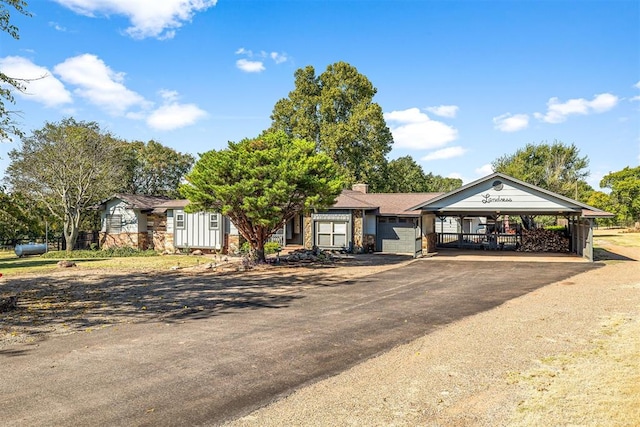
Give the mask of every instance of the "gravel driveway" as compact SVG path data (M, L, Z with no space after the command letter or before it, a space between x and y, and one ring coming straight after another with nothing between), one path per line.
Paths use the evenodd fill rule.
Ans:
M403 267L351 280L313 270L269 271L219 277L212 275L187 275L99 278L93 277L74 278L89 287L84 296L91 296L97 302L86 310L92 313L90 327L80 332L36 342L11 345L0 351L4 372L0 390L0 407L9 425L186 425L213 424L233 418L277 399L304 385L335 374L383 352L473 315L490 309L546 285L598 267L588 263L561 263L547 264L519 262L498 263L487 268L487 262L428 259L408 263L398 257L387 263L388 267L402 263ZM275 409L266 415L255 414L240 422L275 425L313 423L314 418L305 412ZM351 394L331 388L328 398L338 399L345 414L358 424L359 416L348 404ZM488 338L482 328L452 342L483 344ZM98 328L101 314L117 318L122 313L121 321L108 328ZM415 351L416 355L445 350L447 346L437 345ZM138 298L131 302L118 292L133 289ZM55 278L58 288L70 282L68 278ZM317 418L318 425L327 425L328 413ZM458 352L451 352L446 359L454 361ZM392 397L382 396L377 408ZM384 263L384 258L364 258L372 260ZM398 359L388 367L399 366ZM310 401L303 398L305 409Z
M640 248L616 246L601 242L609 251L605 257L611 260L602 268L578 274L511 300L493 309L464 318L332 377L302 389L271 405L229 424L233 426L479 426L526 426L569 425L615 427L640 425L640 273ZM500 262L495 268L509 268Z

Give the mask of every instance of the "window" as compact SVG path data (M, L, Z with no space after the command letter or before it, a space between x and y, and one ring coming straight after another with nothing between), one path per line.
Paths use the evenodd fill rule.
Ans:
M214 213L210 213L212 214L209 214L209 228L212 229L218 229L219 225L219 221L218 214Z
M175 218L175 224L177 229L184 229L185 225L185 214L183 213L176 213Z
M106 218L106 231L109 233L120 233L122 230L122 215L118 214L116 215L107 215Z
M342 248L347 246L347 222L338 222L320 221L316 223L316 244L320 247L338 247Z

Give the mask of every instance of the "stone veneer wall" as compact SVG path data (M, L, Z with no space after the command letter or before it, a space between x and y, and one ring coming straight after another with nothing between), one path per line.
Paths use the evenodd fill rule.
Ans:
M354 253L359 253L363 252L364 248L363 235L364 237L364 225L363 210L354 210L352 215L353 223L353 249Z
M100 234L100 247L103 249L118 247L130 247L135 249L144 250L148 249L148 233L129 233L109 234L102 232Z
M306 213L304 217L303 223L304 227L303 244L304 248L311 249L313 245L313 237L312 222L311 213Z
M222 251L231 254L235 254L239 253L241 246L241 236L238 234L228 234L226 237L226 244Z
M422 238L422 248L423 252L432 253L436 252L437 238L437 233L429 233L425 235L423 233Z

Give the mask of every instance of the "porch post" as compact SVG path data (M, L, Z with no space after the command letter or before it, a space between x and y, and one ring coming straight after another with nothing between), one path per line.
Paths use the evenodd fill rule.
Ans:
M577 216L577 222L576 220L577 226L577 247L576 245L578 255L583 256L583 247L581 233L581 223L580 218L581 217Z
M593 219L589 218L588 221L589 228L588 229L586 243L585 247L586 245L587 252L585 256L588 260L592 262L594 261L593 248Z

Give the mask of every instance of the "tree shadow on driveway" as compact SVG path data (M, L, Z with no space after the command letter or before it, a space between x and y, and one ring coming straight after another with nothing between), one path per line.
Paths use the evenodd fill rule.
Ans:
M410 260L405 256L346 256L331 264L298 264L263 267L249 272L218 272L201 269L186 269L173 272L84 272L80 270L71 273L42 275L13 278L0 285L1 293L18 295L18 310L0 314L0 348L14 342L28 342L81 331L89 331L115 324L161 321L166 323L207 318L237 311L287 308L292 301L303 298L302 291L313 287L346 286L353 282L333 273L334 268L341 266L364 268L383 265L392 266Z

